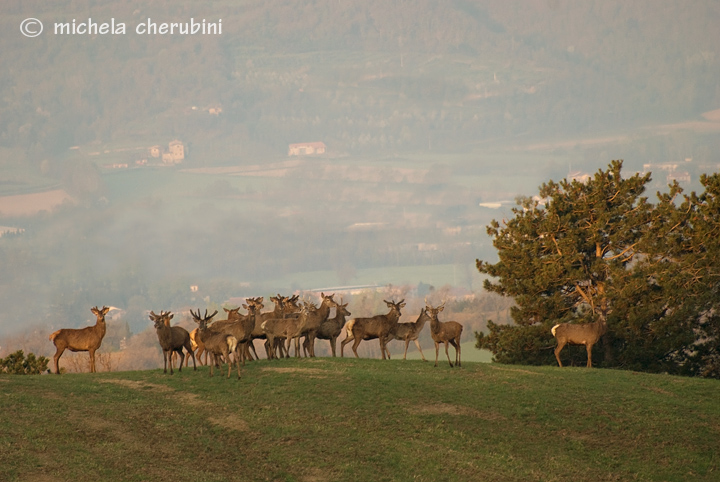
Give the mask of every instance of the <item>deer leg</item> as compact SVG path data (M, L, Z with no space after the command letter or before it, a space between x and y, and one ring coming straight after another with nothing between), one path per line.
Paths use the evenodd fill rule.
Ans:
M180 362L179 366L178 371L181 372L184 361L185 363L186 357L186 356L182 348L182 346L178 351L180 358ZM189 360L189 355L187 357Z
M361 340L361 338L356 338L358 339L353 338L353 344L352 349L354 353L356 358L359 358L359 356L357 352L357 347L359 344Z
M592 367L592 349L593 345L588 343L587 345L586 343L587 357L587 367L590 368Z
M437 367L439 352L439 343L437 342L435 342L436 356L435 365L433 366Z
M422 359L423 361L427 361L425 358L420 345L418 339L415 339L414 341L418 350L421 354ZM407 345L406 348L407 350Z
M559 365L559 368L563 366L559 356L559 354L564 347L566 342L562 341L558 341L558 344L555 350L554 349L555 356Z
M95 350L87 350L89 351L90 363L90 369L91 373L95 373L96 372L95 365Z
M459 338L456 342L455 346L456 350L456 366L459 367L461 366L461 348L460 341Z
M188 342L188 343L189 344L185 345L186 350L190 345L190 349L188 350L188 354L185 361L187 368L190 357L192 357L194 368L194 370L197 370L196 365L195 354L193 350L192 349L192 344Z
M459 367L460 366L459 357L459 351L460 347L459 346L459 342L456 340L452 339L448 341L450 342L450 343L455 349L456 353L455 362L455 366Z
M382 337L378 337L382 359L385 360L386 358L386 348L384 343L383 342L383 337L381 336Z
M57 347L56 353L55 354L53 358L54 362L55 369L55 373L59 375L60 374L59 367L59 359L62 355L65 349L64 347Z
M251 350L255 360L259 360L255 346L252 340L252 338L249 343L249 349Z
M450 360L448 351L449 349L449 345L448 341L445 341L444 343L446 355L447 358L450 366L451 368L453 367L453 363Z
M349 336L345 336L347 337L341 342L341 357L344 357L344 346L354 339Z
M331 349L332 355L334 357L336 357L336 343L337 337L331 337L331 339L329 341Z

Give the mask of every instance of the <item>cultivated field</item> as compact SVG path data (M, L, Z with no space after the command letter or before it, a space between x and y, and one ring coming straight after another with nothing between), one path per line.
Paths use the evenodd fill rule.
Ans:
M704 481L717 480L720 463L717 448L720 437L720 384L716 381L597 369L507 366L466 362L461 370L419 361L318 358L251 362L243 370L243 379L209 378L207 368L164 376L161 370L52 376L0 376L0 396L4 416L0 418L0 481L217 481L272 480L305 481L369 480L616 481Z

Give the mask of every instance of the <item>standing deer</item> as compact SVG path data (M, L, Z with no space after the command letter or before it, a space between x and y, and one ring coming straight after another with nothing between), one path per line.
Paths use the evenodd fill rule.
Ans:
M444 311L444 301L441 305L435 308L428 304L426 310L430 318L431 336L435 344L436 354L435 367L437 367L439 350L439 344L444 342L446 355L451 368L453 364L450 360L448 352L448 343L455 347L456 353L456 357L455 366L461 367L461 353L460 340L463 329L462 325L454 321L440 322L437 317L439 312Z
M96 325L79 329L61 329L51 334L49 338L57 348L54 358L55 373L60 375L59 364L59 359L67 348L72 352L84 351L88 351L90 359L90 369L91 373L96 373L95 360L95 352L100 347L106 332L105 316L111 308L104 306L100 310L96 306L90 310L97 316Z
M261 326L266 335L268 343L272 346L282 345L284 339L288 343L285 352L288 358L292 340L300 336L302 331L308 323L310 316L316 309L313 310L310 304L305 304L301 309L299 316L286 318L272 318L263 322ZM276 356L273 349L271 352L273 358ZM278 356L282 358L282 351ZM297 350L295 356L299 356Z
M228 366L228 373L227 378L230 378L233 362L229 354L234 352L237 346L237 340L234 336L224 333L214 333L209 330L208 326L217 312L217 309L208 317L206 309L204 317L200 315L199 308L196 315L191 309L190 312L194 320L199 326L199 335L211 357L210 364L210 377L213 377L213 368L219 362L218 357L222 355ZM240 379L240 364L237 362L238 379Z
M356 318L349 321L348 323L353 338L346 337L341 344L341 357L343 354L343 348L349 341L353 341L352 349L357 359L358 358L357 347L362 340L369 340L377 338L379 341L382 357L382 359L390 358L390 354L387 348L387 342L393 338L401 313L401 308L405 306L404 299L396 303L391 301L383 300L390 310L387 314L379 315L369 318Z
M274 310L269 312L258 312L255 317L255 326L252 335L253 340L256 339L266 339L266 335L261 326L264 321L273 318L283 318L284 312L284 307L283 298L279 295L276 297L272 297L269 299L275 303ZM273 357L271 353L273 347L269 347L267 343L265 345L267 358L269 359ZM251 342L250 346L253 351L255 350L254 346ZM262 303L263 297L258 299ZM257 353L255 352L255 356L257 359Z
M317 310L310 309L307 316L307 320L301 331L296 338L296 357L300 356L300 349L299 336L305 335L307 341L308 349L310 357L315 357L314 344L318 329L329 317L330 311L332 307L338 307L337 303L333 299L334 295L325 295L321 293L322 302Z
M342 304L342 298L336 308L336 314L334 318L328 319L320 325L316 333L316 338L329 341L333 357L336 357L336 345L337 339L342 332L342 330L346 322L346 316L350 316L351 314L347 309L348 303ZM307 336L303 343L303 351L305 354L309 353L310 343L309 339Z
M175 316L170 312L166 313L162 311L158 315L151 311L149 317L154 324L157 334L159 343L163 351L164 365L164 373L167 373L167 366L170 365L170 374L173 375L173 366L171 357L173 353L177 353L180 358L178 371L181 371L185 355L183 352L184 347L188 352L188 358L192 357L195 371L197 370L195 357L189 332L182 327L178 326L170 326L170 320Z
M395 331L394 338L398 340L403 340L405 343L405 347L403 359L406 360L407 351L410 341L414 341L418 350L420 353L423 361L427 361L425 358L418 340L420 333L424 327L425 323L431 319L424 307L415 322L405 323L398 323L397 327Z
M602 318L595 322L586 324L575 324L563 323L554 325L551 330L552 334L556 339L558 343L554 353L560 367L563 366L559 356L560 353L566 344L579 345L585 345L587 352L587 368L592 367L592 346L607 332L607 325L605 320Z

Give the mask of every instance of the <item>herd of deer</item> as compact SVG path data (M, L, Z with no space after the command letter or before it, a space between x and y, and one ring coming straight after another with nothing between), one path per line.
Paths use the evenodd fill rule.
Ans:
M191 358L196 371L196 354L202 365L202 353L213 377L213 367L220 367L223 362L228 364L228 379L235 364L240 379L240 363L244 366L246 360L259 359L252 340L264 338L267 359L289 357L291 346L294 341L296 358L300 356L300 338L304 337L303 348L305 356L315 357L314 344L316 339L329 340L332 355L336 357L336 341L344 330L347 336L341 343L341 357L345 346L351 342L354 355L358 357L357 348L361 341L378 339L382 358L390 358L387 342L396 339L405 342L404 360L410 341L414 341L424 361L426 361L417 338L428 320L436 351L435 367L438 363L439 345L443 342L449 365L453 367L448 351L448 345L455 347L455 365L460 366L462 325L454 321L440 322L437 315L444 310L444 302L436 308L427 303L415 322L398 323L405 300L397 302L384 300L389 309L388 313L366 318L345 319L351 315L345 304L335 302L333 296L322 293L320 307L306 301L300 304L298 296L286 297L279 295L269 298L275 305L274 310L263 312L263 297L249 298L242 306L248 314L239 313L240 308L225 309L229 318L213 322L217 309L212 314L189 311L198 328L190 332L179 326L171 326L172 313L161 311L159 315L151 311L149 317L154 324L163 353L165 374L169 365L173 375L172 355L176 352L180 356L179 371ZM57 349L53 358L55 373L59 374L59 359L65 350L89 352L91 372L95 372L95 352L100 346L106 331L105 316L110 309L104 306L101 310L95 307L90 310L98 317L95 325L79 329L61 329L49 336ZM564 323L553 326L552 333L559 343L554 353L561 367L559 353L566 344L581 344L587 347L588 358L587 366L592 367L591 348L607 330L607 324L603 321L581 325ZM336 309L334 318L330 318L331 308Z
M436 349L435 367L438 361L440 343L444 343L448 363L453 367L448 351L450 344L455 348L455 365L460 366L462 324L452 321L440 322L437 315L444 310L444 303L436 307L427 304L414 323L400 323L401 309L406 306L404 301L385 301L390 312L367 318L346 319L352 314L347 310L348 304L334 301L334 295L321 294L320 306L308 301L300 302L298 295L287 297L279 295L269 298L275 305L273 311L264 311L263 297L248 298L242 306L248 313L240 314L240 308L226 309L227 319L213 322L217 309L212 314L189 311L198 328L190 332L179 326L171 326L172 313L162 311L158 314L151 310L149 317L154 324L163 353L165 374L170 364L170 373L173 373L172 355L176 352L180 359L179 370L192 359L195 370L198 363L210 365L210 376L213 376L213 368L227 363L227 378L231 376L233 365L237 367L238 379L241 366L247 360L259 359L253 340L264 339L267 359L289 357L294 342L296 358L300 356L300 341L303 337L302 349L305 356L315 357L315 339L329 340L332 355L336 356L337 340L345 330L346 336L341 345L341 357L345 346L351 342L353 353L358 357L357 347L364 340L378 339L382 358L390 358L387 343L394 339L405 341L404 359L410 342L414 341L423 359L426 360L418 341L420 333L428 320ZM65 349L90 352L91 372L95 372L94 354L99 347L106 332L105 317L109 307L91 309L98 319L95 325L81 329L61 329L49 336L57 348L54 358L55 373L60 373L58 362ZM331 309L335 307L335 317L330 317Z

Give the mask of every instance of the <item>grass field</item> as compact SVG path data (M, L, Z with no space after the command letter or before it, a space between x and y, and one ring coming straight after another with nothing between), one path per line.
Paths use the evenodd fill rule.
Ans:
M53 376L0 376L2 415L0 419L0 481L198 481L273 480L302 481L372 480L613 481L621 480L702 481L718 480L720 427L720 384L716 381L596 369L504 366L486 363L466 363L460 370L418 361L321 358L254 362L243 368L243 379L209 378L206 367L165 376L161 370Z

